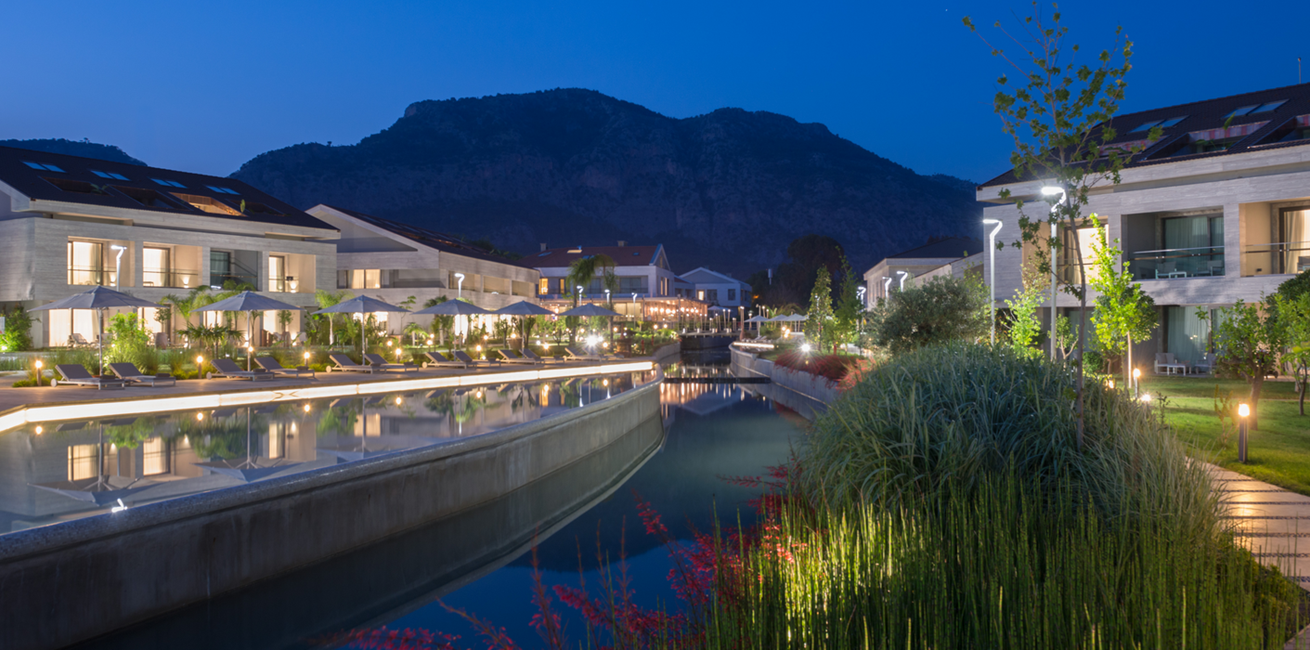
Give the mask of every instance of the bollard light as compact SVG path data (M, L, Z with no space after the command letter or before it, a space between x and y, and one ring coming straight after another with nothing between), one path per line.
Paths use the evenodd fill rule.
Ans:
M399 406L403 404L403 399L399 396L395 398L395 403L398 407Z
M306 363L308 363L313 355L309 352L307 351L303 353L303 357Z
M804 343L801 347L802 352L808 354L811 350L811 345L808 343Z
M1239 462L1244 463L1248 463L1248 418L1250 414L1250 408L1246 403L1240 403L1238 409L1238 414L1239 418L1238 423L1239 429L1238 450Z
M40 436L43 432L43 426L39 425L35 427L35 434Z
M199 411L196 415L196 420L199 421L203 421L204 417L204 413Z
M1134 368L1132 372L1133 382L1133 389L1135 394L1140 394L1140 386L1139 382L1141 371L1139 368Z
M204 360L203 356L197 356L195 360L196 364L199 366L203 364Z
M1113 379L1112 378L1107 380L1107 387L1112 391L1115 387L1115 383Z
M305 404L303 408L303 412L307 413L311 412L311 405L309 404Z

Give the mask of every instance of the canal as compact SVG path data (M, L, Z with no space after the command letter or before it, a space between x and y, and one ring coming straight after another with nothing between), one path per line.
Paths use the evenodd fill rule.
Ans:
M695 531L713 530L715 520L753 524L751 502L761 491L724 480L728 477L757 477L785 461L804 426L804 419L765 396L768 386L686 382L660 386L660 415L593 455L494 502L282 577L195 605L83 645L88 648L285 648L352 647L331 641L351 631L411 629L459 635L458 647L485 647L475 628L448 608L461 609L506 632L523 649L543 645L530 622L537 610L533 603L533 546L544 585L579 586L584 580L594 595L604 567L617 571L622 556L637 606L675 611L680 605L667 580L673 564L661 541L645 533L636 506L639 499L652 505L679 543L688 543ZM671 376L726 375L721 357L689 357L665 370ZM556 600L575 644L584 641L584 619ZM583 402L553 398L544 401L565 409ZM438 426L447 435L454 420ZM602 390L585 398L602 399Z

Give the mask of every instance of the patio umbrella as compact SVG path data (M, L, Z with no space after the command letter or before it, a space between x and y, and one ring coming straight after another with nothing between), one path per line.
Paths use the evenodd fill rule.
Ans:
M544 315L549 315L554 316L553 312L538 305L524 300L506 306L493 312L493 314L520 317L520 322L521 328L526 317ZM523 346L527 346L526 333L524 330L523 335Z
M104 287L98 286L87 291L35 308L29 311L43 311L59 309L79 309L100 310L99 328L100 332L97 340L100 368L99 374L103 374L103 310L110 308L119 308L124 307L139 308L144 307L161 309L161 305Z
M262 296L250 291L244 291L236 295L200 308L193 311L202 312L257 312L290 310L303 311L303 308ZM253 347L253 319L248 315L247 319L248 333L247 340L249 345ZM247 370L251 370L251 354L247 354Z
M470 316L491 314L492 312L477 306L471 303L457 299L455 300L449 300L415 312L414 315Z
M411 313L407 309L386 303L380 300L363 296L357 296L331 307L312 313L316 315L341 313L352 314L359 314L383 312L388 313ZM366 345L367 334L366 321L362 329L361 353L365 353L367 349Z

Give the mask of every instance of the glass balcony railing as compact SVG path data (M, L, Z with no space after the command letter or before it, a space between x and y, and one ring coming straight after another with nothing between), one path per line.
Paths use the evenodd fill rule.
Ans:
M1296 274L1310 269L1310 241L1301 241L1250 245L1243 247L1242 254L1243 275Z
M114 286L116 277L115 271L96 268L68 267L68 284L73 285L96 286Z
M1224 247L1220 246L1185 248L1138 251L1125 256L1125 260L1129 262L1135 280L1174 279L1196 277L1220 277L1225 275Z
M190 289L199 285L199 272L193 270L173 269L152 269L148 268L143 270L143 287L150 287L177 288Z

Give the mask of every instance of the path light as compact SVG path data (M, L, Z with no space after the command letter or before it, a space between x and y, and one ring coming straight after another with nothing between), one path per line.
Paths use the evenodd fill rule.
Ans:
M1250 414L1250 408L1246 403L1240 403L1238 409L1239 422L1238 459L1241 463L1248 463L1247 447L1248 433L1248 418Z
M311 352L307 351L303 353L303 358L306 364L308 365L309 361L310 361L312 356Z
M403 404L403 400L401 397L397 396L395 399L395 403L398 407L399 406Z
M392 347L393 345L393 341L388 339L386 343L387 347Z
M989 303L991 315L991 344L995 345L996 339L996 329L995 318L996 314L995 305L995 240L998 233L1003 225L1001 221L997 219L984 219L983 224L995 224L995 228L989 233L989 268L990 278L989 282L990 290L990 299Z
M306 403L303 407L303 412L307 413L311 412L312 409L310 404Z
M1115 381L1111 378L1107 380L1107 386L1110 390L1114 390L1115 386Z
M802 352L808 354L811 350L811 346L808 342L802 344L801 347Z
M909 274L904 271L896 271L897 275L900 276L898 290L902 292L904 291L904 283Z
M204 420L204 413L199 411L196 415L196 419L198 422Z
M43 426L39 425L35 427L35 434L40 436L43 432Z
M195 359L196 365L197 363L198 369L204 363L204 359L203 356L198 355Z
M1141 371L1139 368L1134 368L1132 372L1133 383L1134 393L1136 395L1140 393L1140 386L1139 382Z
M1148 392L1140 395L1140 400L1141 402L1149 404L1152 399L1151 394Z

